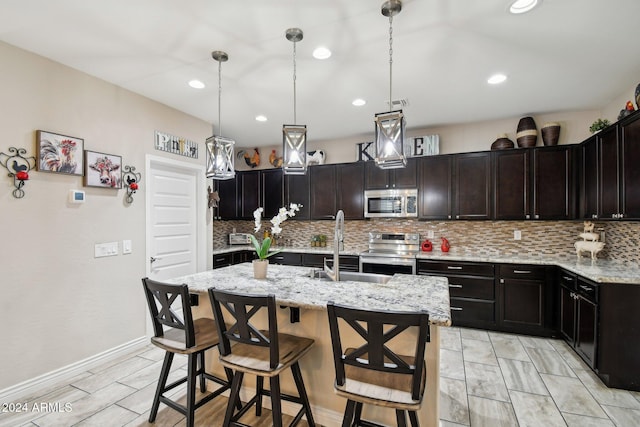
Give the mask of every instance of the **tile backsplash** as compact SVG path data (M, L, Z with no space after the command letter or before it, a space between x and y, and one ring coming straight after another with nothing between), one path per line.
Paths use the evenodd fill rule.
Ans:
M581 239L577 236L583 231L583 221L429 221L382 219L345 221L345 248L350 251L363 251L367 249L368 232L372 231L395 232L419 232L422 240L427 238L429 230L433 231L434 250L439 250L441 237L446 237L451 245L451 252L498 255L502 254L509 255L544 255L575 256L574 242ZM595 230L605 234L605 248L597 257L623 262L640 263L640 222L623 221L595 222ZM333 238L334 221L306 221L288 220L282 224L281 243L290 238L293 247L310 247L311 236L324 233L330 246ZM233 231L249 233L253 232L253 221L213 221L213 241L214 249L225 247L228 243L227 235ZM514 240L514 230L520 230L522 240ZM266 220L262 226L270 224Z

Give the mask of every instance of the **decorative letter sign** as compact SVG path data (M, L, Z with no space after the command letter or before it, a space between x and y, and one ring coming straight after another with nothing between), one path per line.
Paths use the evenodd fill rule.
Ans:
M161 132L155 130L155 149L158 150L193 158L198 158L198 144L195 142Z

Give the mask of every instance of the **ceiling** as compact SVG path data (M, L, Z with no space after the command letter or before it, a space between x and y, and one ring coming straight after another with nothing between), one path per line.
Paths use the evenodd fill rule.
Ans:
M297 43L297 124L307 124L309 142L373 134L373 114L388 111L389 87L389 21L380 11L383 0L179 0L120 0L98 1L74 0L0 0L0 40L115 84L216 125L216 133L236 140L238 147L280 145L282 124L293 124L293 44L285 38L285 29L299 26L304 32L304 39ZM408 99L404 109L409 129L564 111L599 109L640 81L640 58L637 41L640 0L543 0L540 7L524 15L508 14L509 0L404 0L402 12L393 19L393 99ZM221 129L218 129L218 63L210 57L213 50L227 51L230 60L222 65ZM321 44L331 49L334 55L323 61L312 58L312 51ZM498 71L509 76L502 85L487 85L487 78ZM186 84L196 78L207 86L197 91ZM364 98L368 104L358 108L350 104L354 98ZM261 113L269 119L261 124L254 118Z

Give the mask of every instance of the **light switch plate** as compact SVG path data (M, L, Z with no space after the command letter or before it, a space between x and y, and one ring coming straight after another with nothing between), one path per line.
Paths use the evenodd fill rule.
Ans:
M109 242L105 243L95 244L94 251L94 258L113 256L118 256L118 242Z
M428 230L427 233L427 237L430 238L434 238L434 231L432 230Z
M130 240L123 240L122 245L122 253L125 254L131 254L132 252L132 241Z

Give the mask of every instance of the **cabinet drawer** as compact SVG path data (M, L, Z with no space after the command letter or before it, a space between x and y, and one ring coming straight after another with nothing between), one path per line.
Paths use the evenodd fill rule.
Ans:
M287 265L302 266L302 254L298 253L281 252L281 253L272 256L268 258L270 263L273 264Z
M434 272L464 275L494 276L494 264L488 263L458 262L454 261L450 262L446 262L426 260L422 260L418 262L418 272Z
M450 298L450 306L453 326L461 323L470 324L477 322L495 322L495 303L491 301L478 300L461 298Z
M451 297L463 297L490 300L494 299L494 278L479 277L451 276L447 275L449 283L449 292Z
M559 283L567 288L571 290L577 290L577 277L575 274L568 272L564 270L560 270L559 273Z
M225 254L214 255L213 258L213 269L229 266L232 264L233 255L230 253Z
M577 286L576 291L588 300L589 300L593 303L598 303L598 285L581 278L577 280Z
M546 273L546 266L513 264L501 264L499 267L499 277L529 280L544 280Z

